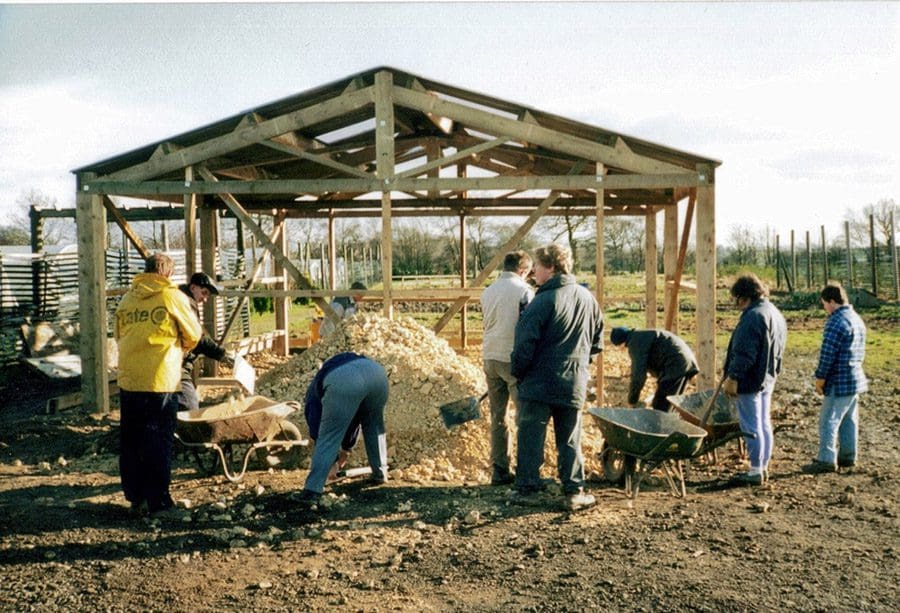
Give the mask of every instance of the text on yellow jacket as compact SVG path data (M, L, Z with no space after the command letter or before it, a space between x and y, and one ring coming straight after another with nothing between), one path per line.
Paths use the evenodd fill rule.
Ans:
M195 347L202 335L201 325L191 308L189 300L170 279L155 273L141 273L135 277L129 290L123 297L116 311L115 336L118 343L118 385L123 390L161 393L180 391L180 378L183 355Z

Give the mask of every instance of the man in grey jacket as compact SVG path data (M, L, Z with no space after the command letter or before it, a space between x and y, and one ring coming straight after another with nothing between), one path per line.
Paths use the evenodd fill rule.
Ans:
M684 340L669 331L656 329L636 330L625 327L616 327L611 331L610 340L614 346L626 345L631 361L631 379L628 400L629 405L637 406L648 372L657 378L657 386L652 403L653 408L660 411L668 411L671 406L666 396L681 394L690 380L699 372L694 354Z
M543 485L540 476L547 425L552 417L557 451L558 474L570 510L579 510L595 504L594 496L584 491L584 465L581 447L581 410L586 398L591 358L602 350L602 316L598 303L588 289L579 285L571 272L571 256L565 248L552 244L535 251L535 280L539 286L534 299L521 315L516 327L511 369L518 382L517 463L513 502L525 504L540 504L539 493Z
M507 485L513 483L514 477L510 469L511 434L507 422L507 407L510 400L517 402L516 382L511 372L510 356L512 351L516 324L522 311L532 300L535 292L525 280L532 267L532 258L523 251L514 251L506 254L501 275L482 294L480 301L483 315L483 361L491 412L491 441L492 485Z
M728 395L736 397L740 427L743 432L755 434L755 438L747 440L747 453L750 464L748 473L740 475L735 480L748 485L761 485L768 480L768 465L773 451L773 431L770 414L771 398L777 377L781 370L787 335L787 329L785 319L774 305L767 299L768 290L758 277L751 273L737 278L731 289L731 294L742 313L730 339L724 369L725 377L722 390Z

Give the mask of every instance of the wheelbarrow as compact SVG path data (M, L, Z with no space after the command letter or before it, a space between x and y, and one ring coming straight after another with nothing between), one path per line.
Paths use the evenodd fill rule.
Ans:
M251 457L256 456L269 466L296 467L299 457L298 447L308 445L308 440L303 437L298 427L286 418L302 407L295 401L278 402L262 396L250 396L195 410L178 412L175 437L192 452L201 471L211 475L219 463L227 479L234 483L240 482L246 473ZM246 446L240 470L231 470L234 446ZM213 460L205 460L198 450L212 451Z
M599 408L593 407L588 410L598 421L598 425L606 441L608 449L617 450L626 456L625 469L625 493L630 498L636 498L642 481L649 473L659 467L663 469L666 480L673 494L679 497L686 497L686 491L682 461L694 458L710 452L714 448L744 434L739 431L728 434L714 441L707 442L707 431L682 419L677 414L637 408Z

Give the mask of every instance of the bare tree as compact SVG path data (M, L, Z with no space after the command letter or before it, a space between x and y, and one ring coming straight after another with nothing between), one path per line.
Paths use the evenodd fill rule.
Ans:
M729 260L733 263L739 265L750 265L759 263L760 255L764 249L764 244L761 232L748 224L732 224L729 228L728 236Z
M869 241L869 215L873 216L876 233L884 244L888 244L891 238L890 215L892 211L896 211L896 205L894 199L881 199L876 203L866 205L856 210L848 208L845 212L844 219L849 222L851 240L854 245L867 245Z
M30 237L31 233L31 223L30 218L32 206L38 209L45 208L59 208L57 198L43 193L40 189L31 188L22 193L15 203L16 207L9 217L10 225L23 231ZM71 220L61 219L46 219L43 224L43 243L50 245L55 245L65 241L73 241L75 227Z

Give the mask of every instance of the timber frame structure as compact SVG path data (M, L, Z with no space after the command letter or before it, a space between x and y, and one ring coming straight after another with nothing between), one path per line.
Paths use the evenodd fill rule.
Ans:
M378 67L251 110L171 138L73 171L77 178L76 213L80 267L81 360L83 373L107 372L104 256L107 218L112 217L141 254L146 252L118 210L114 195L183 204L188 271L198 270L195 253L199 245L202 270L217 273L218 224L223 210L236 218L273 257L282 280L264 292L276 299L276 326L281 332L281 351L287 353L288 299L309 296L331 317L328 298L352 293L331 288L314 289L286 256L285 219L299 217L328 219L329 249L334 254L334 219L344 217L381 218L382 289L364 294L383 300L385 317L393 317L392 301L437 297L451 304L434 328L439 332L469 301L476 299L489 276L543 215L581 215L596 218L596 237L602 237L606 215L637 215L646 221L646 326L656 327L657 213L664 213L665 328L673 327L688 235L696 216L697 342L701 386L715 382L715 170L719 162L387 67ZM392 288L392 219L451 216L459 219L461 282L458 288L418 290ZM465 220L472 216L525 217L525 221L474 280L466 280ZM109 394L105 377L84 375L82 382L84 405L95 411L108 412ZM259 214L272 215L274 231L269 236L253 218ZM604 271L603 250L598 245L594 270ZM595 289L602 306L603 274L597 274ZM687 201L679 240L678 206ZM204 316L214 316L215 304L207 304ZM245 295L239 287L225 293Z

